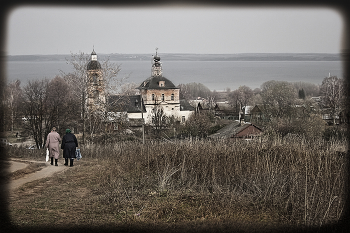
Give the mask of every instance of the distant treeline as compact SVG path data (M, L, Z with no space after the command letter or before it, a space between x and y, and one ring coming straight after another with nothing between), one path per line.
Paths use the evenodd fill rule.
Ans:
M173 60L184 61L341 61L342 59L341 54L335 53L254 53L232 54L192 54L170 53L162 54L162 60L165 60L169 61ZM13 55L7 56L7 61L64 61L71 56L68 54L57 54L55 55ZM109 60L117 61L134 60L140 61L144 60L146 61L151 59L153 55L143 54L120 54L114 53L112 54L99 54L100 59L104 59L109 58Z

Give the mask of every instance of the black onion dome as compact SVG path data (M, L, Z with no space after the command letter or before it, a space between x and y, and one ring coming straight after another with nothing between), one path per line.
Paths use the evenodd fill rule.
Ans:
M90 61L87 65L87 70L92 70L101 69L101 66L99 62L95 60Z
M138 88L139 89L179 89L168 79L162 76L153 76L151 77L150 77L143 82L141 84ZM159 85L160 80L161 81L164 81L164 85L162 86Z

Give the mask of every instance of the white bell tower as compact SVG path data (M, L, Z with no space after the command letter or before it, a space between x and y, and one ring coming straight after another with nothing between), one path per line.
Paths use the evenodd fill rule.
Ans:
M162 68L160 60L160 58L157 54L158 47L157 49L156 47L156 54L153 58L152 65L152 75L153 77L158 76L162 76Z

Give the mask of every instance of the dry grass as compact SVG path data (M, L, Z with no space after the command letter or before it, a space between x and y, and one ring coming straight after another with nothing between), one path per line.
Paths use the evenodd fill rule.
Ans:
M260 231L278 226L318 226L336 222L341 218L345 202L345 159L346 143L326 143L322 141L310 143L277 140L265 143L246 142L200 141L154 142L144 145L133 142L126 142L110 145L93 145L81 148L83 157L73 168L67 170L62 174L30 183L20 188L10 200L11 217L15 226L33 226L51 224L62 226L107 226L111 225L124 226L132 224L134 226L165 226L161 229L184 226L191 228L221 226L220 230L225 231L225 226L234 226L243 229L254 227Z

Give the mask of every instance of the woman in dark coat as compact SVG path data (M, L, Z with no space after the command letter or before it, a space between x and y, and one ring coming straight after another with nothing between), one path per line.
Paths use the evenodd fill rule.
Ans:
M66 129L66 133L63 137L61 145L61 149L63 149L63 156L65 159L65 163L64 165L68 166L68 159L70 159L70 165L72 168L73 164L74 158L76 158L76 153L75 155L76 149L77 146L78 148L78 143L76 138L74 134L73 133L72 134L70 129Z

